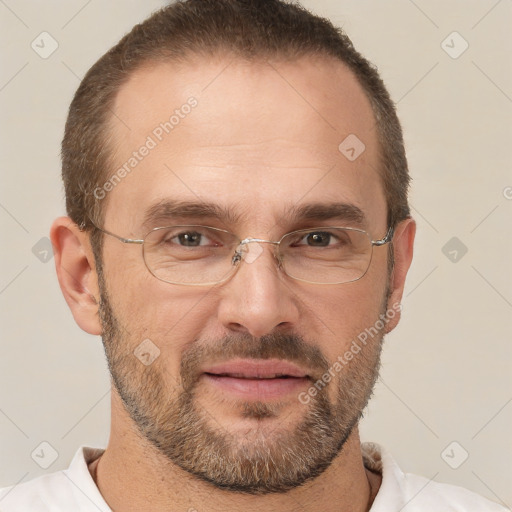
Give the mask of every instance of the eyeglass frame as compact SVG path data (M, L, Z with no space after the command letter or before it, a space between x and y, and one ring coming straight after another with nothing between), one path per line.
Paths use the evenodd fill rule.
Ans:
M394 234L394 226L390 225L384 237L378 240L372 240L370 234L366 231L362 229L342 226L324 226L300 229L284 234L279 241L274 241L249 237L242 240L235 234L227 230L210 226L195 224L163 226L153 228L147 232L143 239L136 239L124 238L96 225L90 220L93 227L103 233L113 237L125 244L133 244L142 245L143 255L142 253L143 260L147 269L156 279L169 284L188 286L213 286L224 282L234 275L239 267L238 263L243 259L240 248L251 242L266 243L277 245L278 256L279 254L279 247L283 239L289 235L300 232L312 230L333 229L341 229L360 232L366 234L371 244L372 251L370 257L367 269L359 278L338 283L319 283L302 279L289 275L284 269L282 265L282 258L278 258L274 255L278 262L278 268L281 268L285 274L292 279L311 284L326 285L346 284L351 282L355 282L363 278L369 270L373 256L373 246L379 247L391 242ZM159 230L174 227L201 227L223 232L232 235L239 241L231 261L231 262L236 271L228 273L227 277L219 281L212 283L177 283L165 280L159 277L150 269L144 256L144 243L150 233Z

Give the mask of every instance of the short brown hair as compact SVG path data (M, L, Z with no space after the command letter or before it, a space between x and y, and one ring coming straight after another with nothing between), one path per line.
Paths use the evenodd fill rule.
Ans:
M224 52L246 59L279 57L291 60L304 56L331 56L341 61L353 72L371 104L376 121L380 151L380 171L388 207L388 225L393 226L410 215L407 196L410 181L401 128L394 105L375 67L355 50L349 38L329 21L314 15L299 5L279 0L182 0L167 6L136 26L92 66L82 81L71 103L62 144L62 174L65 188L67 213L83 229L92 228L91 220L100 225L103 220L103 206L93 193L114 170L109 143L109 123L112 119L114 101L120 88L135 70L148 62L182 60L193 54L206 57Z

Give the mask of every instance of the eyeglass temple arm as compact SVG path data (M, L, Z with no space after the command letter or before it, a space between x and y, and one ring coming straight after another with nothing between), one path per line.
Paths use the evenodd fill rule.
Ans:
M379 246L385 245L386 243L390 242L393 236L394 232L394 227L390 226L384 238L380 239L381 240L372 241L372 245Z
M130 239L121 237L109 231L99 227L95 226L98 230L104 233L117 239L123 243L134 244L143 244L145 240L139 239Z

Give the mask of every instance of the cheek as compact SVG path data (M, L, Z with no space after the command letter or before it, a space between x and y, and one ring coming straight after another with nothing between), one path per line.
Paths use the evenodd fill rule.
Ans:
M372 368L374 367L378 351L378 345L384 332L383 328L385 324L379 321L379 316L382 312L382 306L385 288L382 284L377 287L374 281L369 280L365 282L364 279L357 282L346 284L337 291L331 291L316 299L310 306L316 315L309 313L308 319L316 318L317 324L322 330L322 336L317 332L306 330L308 338L313 342L318 344L322 352L330 363L329 371L323 375L334 383L328 390L329 399L333 404L338 398L339 389L356 389L358 385L363 386L370 382Z
M180 363L183 352L189 344L200 338L205 326L208 322L207 291L199 291L195 289L176 286L160 281L150 274L144 266L142 270L134 266L121 272L114 271L107 279L110 298L113 309L125 335L122 341L126 347L133 351L139 344L148 339L157 346L160 351L158 366L172 377L179 375ZM127 279L128 274L133 277Z
M308 318L302 326L302 333L313 342L318 343L324 354L330 361L334 361L349 348L353 340L368 328L375 325L381 313L385 290L385 280L372 279L368 274L360 280L352 283L326 288L324 293L315 295L304 301L305 306L303 318Z

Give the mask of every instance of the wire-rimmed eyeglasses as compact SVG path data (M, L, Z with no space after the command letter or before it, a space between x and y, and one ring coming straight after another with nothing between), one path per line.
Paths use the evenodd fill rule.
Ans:
M283 235L279 241L250 238L241 239L229 231L209 226L199 225L176 225L154 228L141 239L124 238L109 231L95 226L100 231L126 244L142 244L143 259L150 273L158 279L167 283L194 286L214 285L224 282L235 273L241 260L250 263L256 260L263 251L261 244L271 244L275 246L274 256L280 269L288 276L299 281L315 284L342 284L359 280L367 273L372 259L373 247L385 245L392 240L394 230L391 226L383 239L373 241L367 231L350 227L319 227L297 230ZM255 244L250 249L248 244Z

